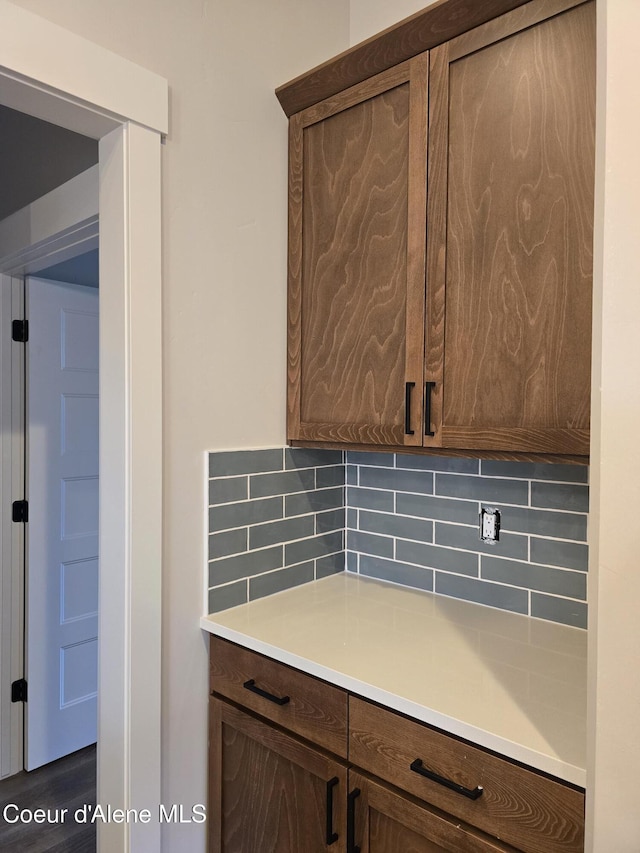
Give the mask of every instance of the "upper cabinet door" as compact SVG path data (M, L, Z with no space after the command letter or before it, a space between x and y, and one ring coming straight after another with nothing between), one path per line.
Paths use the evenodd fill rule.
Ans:
M295 115L290 121L289 241L288 439L389 445L421 445L424 348L425 248L428 58L425 53Z
M426 346L426 382L431 384L431 414L425 446L586 455L589 451L590 370L594 170L595 76L595 3L552 0L530 3L431 51Z

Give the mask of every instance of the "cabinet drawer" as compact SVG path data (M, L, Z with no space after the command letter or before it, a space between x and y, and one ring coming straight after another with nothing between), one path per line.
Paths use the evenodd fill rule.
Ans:
M415 796L528 853L581 853L583 849L584 815L584 794L579 791L442 733L422 724L354 697L349 698L349 761ZM447 782L458 788L447 787Z
M347 743L347 693L342 690L271 659L212 635L210 650L210 688L212 692L222 695L264 717L342 757L346 757Z

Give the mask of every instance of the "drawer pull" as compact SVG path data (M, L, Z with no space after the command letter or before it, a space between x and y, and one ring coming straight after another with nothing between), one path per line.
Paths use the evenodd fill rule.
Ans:
M355 788L348 794L347 801L347 853L361 853L360 847L355 844L355 801L360 796L361 792L359 788Z
M326 845L329 846L339 839L339 834L333 831L333 788L339 784L339 777L334 777L326 783Z
M410 765L411 770L472 800L478 799L483 794L483 789L480 785L473 789L468 789L425 768L421 759L417 758Z
M290 696L278 697L256 686L254 679L250 679L243 684L244 688L278 705L282 706L290 702Z
M425 382L425 435L433 437L435 433L431 426L431 398L432 392L435 387L436 383L432 381Z
M412 390L415 386L415 382L406 382L405 387L405 435L413 435L414 431L411 427L411 396Z

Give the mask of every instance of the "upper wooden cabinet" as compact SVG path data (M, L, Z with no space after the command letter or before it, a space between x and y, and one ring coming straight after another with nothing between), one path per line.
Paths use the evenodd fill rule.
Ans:
M289 438L394 445L421 444L419 417L406 417L406 395L422 385L424 350L424 287L428 57L424 55L400 65L292 117L290 129Z
M589 449L595 94L595 3L576 0L534 0L292 115L290 122L289 369L288 436L291 441L423 447L469 451L586 455Z

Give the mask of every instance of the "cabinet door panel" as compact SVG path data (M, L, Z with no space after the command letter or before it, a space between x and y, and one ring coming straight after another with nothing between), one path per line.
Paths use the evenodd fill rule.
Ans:
M428 298L427 380L435 381L434 416L437 426L433 446L585 454L589 452L590 350L592 279L595 91L595 3L532 3L431 52L430 227Z
M344 853L346 770L344 766L278 730L211 696L210 701L210 835L209 848L212 853L284 853L292 851ZM331 844L327 843L327 783L336 777L338 781L331 789L332 827L339 837Z
M290 136L289 401L289 438L387 444L420 444L424 292L424 218L426 206L426 134L427 56L421 56L292 118ZM408 425L405 410L408 381L414 397Z
M355 841L361 848L361 853L503 853L507 850L512 850L470 828L448 819L444 814L417 804L389 788L353 771L349 771L349 789L361 791L355 802Z

